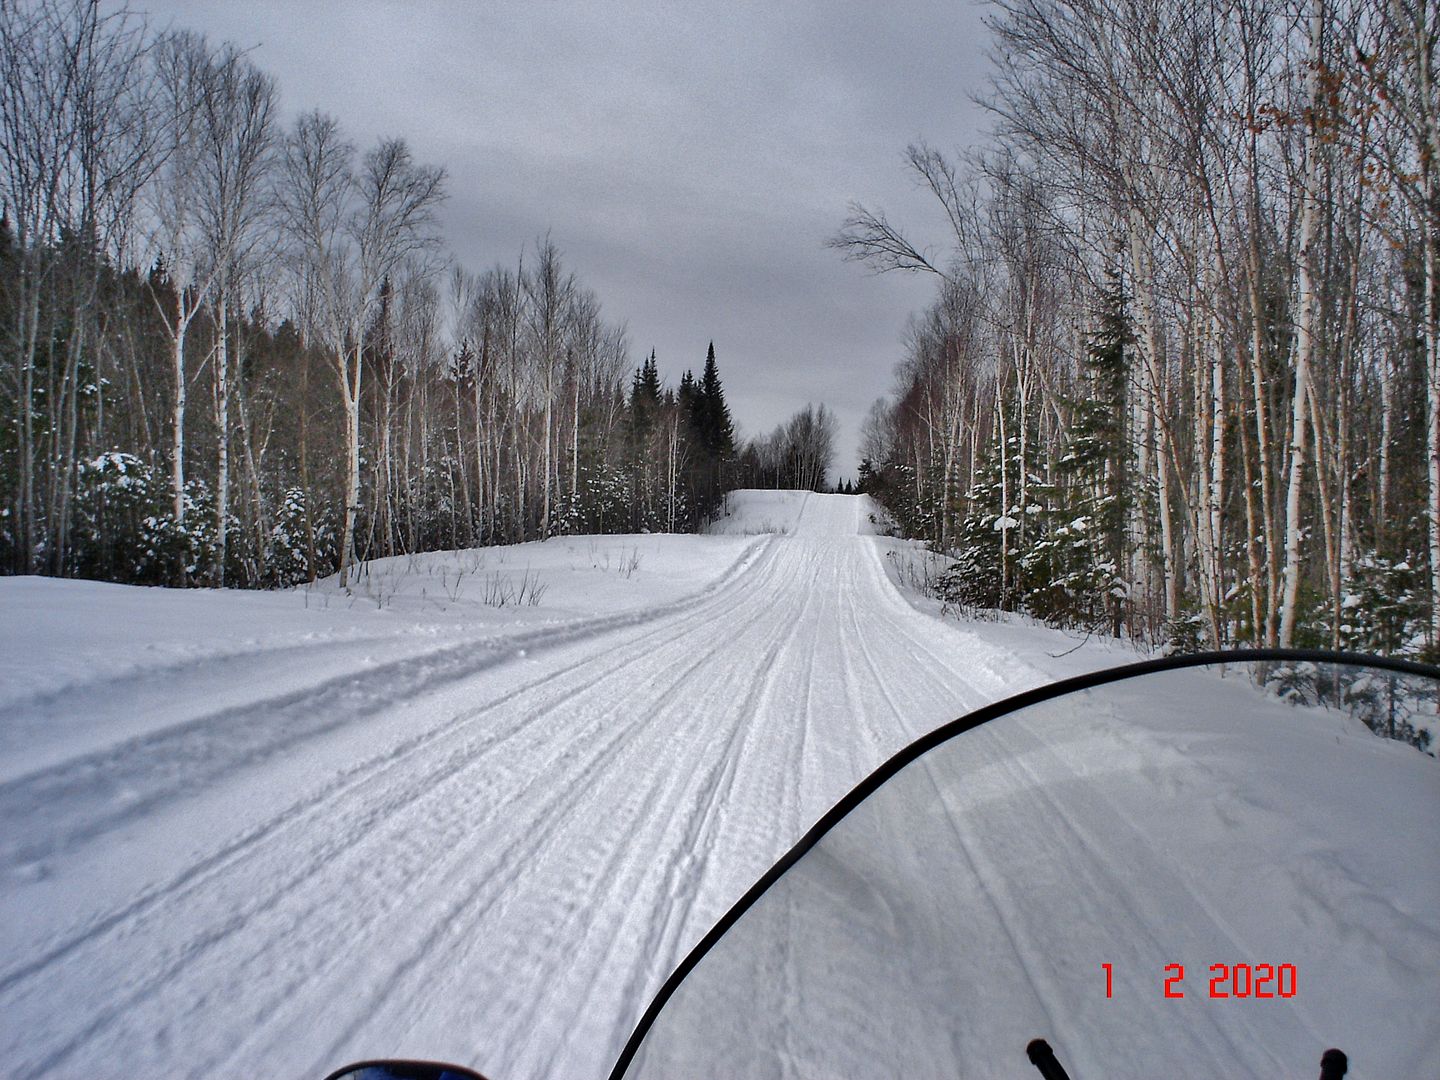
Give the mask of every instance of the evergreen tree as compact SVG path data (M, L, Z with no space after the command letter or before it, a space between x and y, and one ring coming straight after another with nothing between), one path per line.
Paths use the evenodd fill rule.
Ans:
M662 405L662 392L654 349L633 375L629 404L629 462L631 524L634 529L649 529L652 525L651 515L655 504L658 479L658 464L654 446L656 430Z
M687 416L693 421L696 407L697 390L692 370L687 369L681 379L678 394L678 401Z
M1127 390L1130 350L1135 340L1128 313L1128 300L1114 271L1099 298L1097 329L1090 335L1083 363L1091 384L1090 397L1073 402L1066 450L1059 468L1076 482L1070 528L1088 534L1091 548L1089 588L1095 592L1097 604L1107 613L1113 635L1120 636L1127 611L1128 586L1124 576L1127 557L1127 519L1130 507L1130 459L1132 452L1128 427Z
M1103 620L1118 637L1127 612L1128 594L1123 572L1128 554L1126 526L1131 491L1126 399L1128 349L1134 342L1122 292L1114 277L1101 297L1097 329L1090 337L1083 363L1089 394L1069 402L1070 420L1060 460L1038 474L1032 457L1022 490L1018 409L1013 401L1004 402L1009 434L1003 457L992 452L977 467L975 484L966 494L963 504L968 508L955 535L958 561L941 580L942 596L967 607L1021 609L1054 623L1093 625ZM1044 443L1032 410L1025 441L1031 448Z
M1062 625L1094 622L1108 579L1097 571L1087 516L1075 510L1074 493L1055 476L1030 476L1027 490L1026 523L1029 533L1020 561L1020 576L1026 610L1037 617Z
M635 372L632 382L630 405L633 413L637 412L650 414L659 406L661 399L661 389L655 353L652 348L652 353Z
M1423 643L1427 612L1424 597L1423 561L1415 554L1397 561L1368 550L1354 560L1342 594L1343 621L1339 627L1340 646L1350 650L1395 656L1417 655Z
M707 455L718 462L730 459L734 453L734 434L732 421L718 373L713 342L708 347L707 356L696 398L697 427L703 448Z
M867 456L862 458L858 467L858 493L865 494L869 493L875 482L876 473L871 458Z
M965 497L970 510L961 520L956 535L956 562L938 578L937 593L944 601L968 608L1014 610L1019 596L1018 575L1020 569L1022 509L1013 502L1018 489L1019 437L1010 435L1004 455L988 454L976 470L975 480ZM912 522L901 521L902 527L933 526L933 517L919 519Z

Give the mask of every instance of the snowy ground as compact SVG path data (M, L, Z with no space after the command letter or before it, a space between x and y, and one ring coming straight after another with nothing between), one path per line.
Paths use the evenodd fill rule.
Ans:
M377 563L353 597L326 586L275 594L165 591L36 579L0 580L0 1071L8 1076L320 1076L346 1059L420 1055L469 1063L496 1078L602 1076L659 982L715 919L848 788L913 737L980 704L1078 670L1124 662L1134 655L1073 639L1023 624L947 622L901 588L914 552L875 532L864 498L740 492L712 537L583 537ZM1357 826L1335 837L1274 815L1266 823L1323 864L1364 865L1331 903L1300 905L1296 916L1317 939L1357 940L1345 919L1368 911L1365 940L1344 955L1375 961L1357 986L1412 979L1417 1015L1433 1017L1440 990L1435 845L1373 847L1374 831ZM1434 761L1389 745L1384 769L1362 774L1390 801L1417 790L1428 836L1440 806ZM1139 783L1173 783L1145 754L1175 755L1185 732L1111 745L1109 732L1071 739ZM1286 772L1245 766L1221 776L1240 807L1261 806ZM1374 870L1388 852L1408 860L1407 882L1430 886L1431 904L1417 904ZM1430 1044L1394 1061L1440 1072L1434 1023L1420 1024ZM1154 936L1166 933L1164 904L1138 912ZM1023 821L990 808L985 827L999 834ZM1306 1015L1323 1032L1334 991ZM1352 1076L1391 1076L1357 1061ZM1386 767L1410 778L1389 791ZM1232 758L1206 757L1207 776Z

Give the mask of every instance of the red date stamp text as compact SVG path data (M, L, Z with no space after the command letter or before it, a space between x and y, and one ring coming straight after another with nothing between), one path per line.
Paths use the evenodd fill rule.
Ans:
M1202 989L1189 988L1192 993L1211 999L1288 999L1296 997L1298 979L1296 966L1292 964L1250 963L1216 963L1209 966L1207 980ZM1187 996L1186 969L1183 964L1174 963L1164 966L1160 987L1162 997L1169 999L1183 999ZM1111 963L1103 963L1106 999L1114 997L1114 969Z

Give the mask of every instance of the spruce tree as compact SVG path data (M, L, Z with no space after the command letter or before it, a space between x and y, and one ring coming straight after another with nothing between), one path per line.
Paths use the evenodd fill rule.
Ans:
M1009 454L998 454L992 449L977 466L974 483L967 492L968 513L961 520L954 536L956 562L941 575L937 583L937 592L941 599L967 609L1014 609L1018 518L1011 515L1012 505L1006 505L1004 494L1013 490L1013 450ZM932 522L926 518L910 522L900 519L903 527L928 527ZM1011 471L1012 477L1002 476L1003 471Z
M691 457L690 474L695 499L694 509L702 517L719 505L727 486L727 475L732 475L735 452L733 428L721 385L712 341L708 348L705 366L698 382L690 381L687 398L687 384L682 381L680 405L686 409L689 430L696 453Z
M1072 482L1067 486L1059 469L1046 469L1043 475L1030 475L1027 489L1026 522L1029 533L1019 564L1025 608L1030 614L1057 624L1091 623L1108 580L1097 572L1087 518L1076 509Z
M697 425L705 451L715 461L724 461L734 456L734 434L732 422L720 380L712 341L709 345L705 365L699 385L697 397L697 406L700 423Z
M1117 275L1112 271L1098 301L1098 327L1089 337L1083 365L1090 382L1090 396L1073 402L1067 449L1059 468L1075 480L1072 527L1089 535L1091 546L1089 585L1097 608L1106 612L1112 633L1119 637L1126 614L1128 587L1124 577L1127 555L1127 521L1131 498L1130 435L1128 428L1127 390L1130 351L1135 342L1128 312L1128 301ZM1077 583L1083 570L1069 567Z
M652 348L652 353L636 371L632 380L631 401L632 410L652 410L660 404L661 390L655 353Z
M867 494L871 492L877 473L869 456L862 458L858 468L858 482L857 491L861 494Z
M652 348L652 353L633 374L629 404L629 459L628 463L631 516L631 527L637 530L650 525L649 517L654 501L657 480L652 452L652 437L662 404L662 394L655 354Z
M692 371L687 369L683 375L680 384L678 394L678 403L687 416L693 421L698 393Z

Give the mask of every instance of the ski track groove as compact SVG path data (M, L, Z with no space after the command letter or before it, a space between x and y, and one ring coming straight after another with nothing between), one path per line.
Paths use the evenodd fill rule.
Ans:
M986 859L979 855L967 828L963 828L936 782L931 768L921 761L920 771L930 783L938 803L944 811L959 849L966 859L996 921L1009 942L1016 959L1025 973L1027 987L1047 1020L1047 1029L1057 1031L1057 993L1041 973L1041 964L1033 943L1013 922L1005 910L1006 891Z
M531 867L539 867L551 853L554 840L562 826L581 814L585 808L583 797L595 787L606 766L617 765L620 755L635 756L640 753L643 728L657 724L661 717L652 716L636 719L634 727L614 726L608 739L600 744L600 753L590 757L580 775L556 786L561 793L545 802L542 814L524 823L515 823L515 840L505 851L506 857L523 847L529 849ZM478 926L495 902L519 884L523 875L518 872L512 875L491 875L481 880L481 887L493 887L495 895L487 898L468 921L471 927ZM712 643L711 648L675 676L667 688L665 696L670 697L723 647L723 643ZM381 992L373 998L352 1027L356 1027L388 1001L393 994L396 980L386 979ZM448 913L443 925L451 925L458 910L471 908L478 896L479 889ZM538 772L531 785L554 782L549 768ZM567 754L577 753L580 746L590 745L581 737L567 747ZM423 950L418 956L408 958L396 969L402 971L424 956ZM336 1050L355 1032L347 1028L336 1041ZM591 726L602 727L609 714L597 714ZM590 689L619 673L607 672ZM611 857L618 857L623 849L610 844ZM478 934L468 933L460 936L467 941L478 941ZM555 963L561 958L543 949L542 955L551 955ZM517 793L517 800L528 794L528 788ZM583 876L587 882L595 879L596 873ZM504 858L501 865L509 866L509 859Z
M815 722L815 659L819 649L823 628L815 608L819 606L821 593L820 581L813 579L807 592L806 604L797 620L797 628L805 623L807 615L816 621L811 632L803 676L800 681L803 688L803 706L796 729L795 750L788 756L797 766L792 780L793 794L786 809L791 819L790 836L797 839L803 834L806 824L804 817L809 809L805 795L805 778L809 771L806 751L813 741L812 728ZM824 572L831 576L835 573L833 562L827 561L821 564ZM817 568L816 577L820 576L821 570ZM831 718L832 724L840 718Z
M583 812L583 797L622 752L632 756L639 752L635 731L617 726L603 742L592 742L596 729L602 729L609 718L609 710L589 718L587 728L574 733L556 759L550 759L526 786L504 802L523 802L533 787L542 782L556 789L556 795L541 804L541 812L524 822L511 822L511 827L531 851L526 863L539 866L549 854L554 836L561 826ZM623 675L625 665L600 672L599 676L567 691L562 700L549 702L535 716L553 713L561 705ZM494 902L523 880L523 872L491 874L487 882L498 894L477 908L464 904L476 913L470 923L477 924ZM675 674L664 688L664 697L675 697L674 692L721 647L713 645L687 668ZM579 775L566 774L563 782L557 783L553 771L580 753L580 747L589 747L590 753L583 761ZM707 630L706 621L699 619L677 632L673 625L658 631L680 641ZM635 647L636 657L647 654L645 647ZM388 992L373 1004L379 1007L390 996ZM655 717L641 717L641 723L655 723ZM465 935L465 940L478 940L476 935ZM516 844L504 850L509 855ZM445 922L453 922L449 912ZM491 823L487 818L480 827ZM393 985L388 978L383 985ZM374 1009L364 1009L365 1015Z
M594 689L600 683L619 676L626 667L648 656L649 639L662 635L675 635L674 627L662 626L644 634L640 640L628 642L634 655L601 669L588 680L526 716L522 725L463 760L447 762L447 768L429 773L426 784L405 787L399 800L373 807L357 825L344 831L351 843L310 864L306 872L271 893L268 900L221 922L220 927L206 934L110 1009L103 1012L74 1039L67 1042L39 1066L37 1075L60 1064L80 1045L94 1037L156 988L173 980L178 972L253 920L272 911L300 885L319 877L332 861L363 840L375 822L406 808L411 802L433 793L439 781L450 780L500 743L528 729L572 699ZM592 667L583 660L548 675L452 722L446 733L532 690L539 690L568 674ZM561 794L544 804L545 812L536 821L543 820L551 810L565 806L569 793L561 786ZM534 841L534 834L517 829L513 850ZM707 632L708 620L696 617L688 632ZM555 763L553 759L536 772L534 783L545 777ZM363 781L397 763L390 758L359 782ZM620 744L625 736L623 731L614 735L606 748ZM573 745L561 754L573 753Z
M663 881L644 894L656 896L647 934L638 952L649 961L632 969L625 995L624 1017L611 1029L611 1040L617 1050L638 1014L639 1004L679 959L680 952L703 927L695 927L694 910L707 865L714 852L714 842L723 822L744 753L767 715L765 705L771 694L776 676L774 657L785 650L773 640L755 669L760 675L737 710L725 710L733 718L724 742L725 747L699 786L698 796L689 788L684 789L689 812L683 816L687 834L679 844L669 841L667 853L686 852L691 854L660 860L666 868ZM790 645L804 624L798 619L793 625L779 624ZM664 815L651 815L641 826L650 830ZM679 887L682 876L697 882L696 886L682 891ZM540 1064L550 1067L554 1057L554 1047ZM532 1071L543 1076L548 1069L541 1067ZM698 769L701 763L696 761L686 774ZM643 911L648 905L642 901L634 905Z
M1054 1029L1053 996L1036 979L1037 965L1029 943L1021 940L1005 915L1003 902L994 885L994 876L983 869L970 839L957 820L936 784L932 772L923 769L956 835L957 844L972 869L994 915L1009 940L1019 962L1025 970L1032 993ZM859 632L856 637L867 665L897 721L908 727L914 711L902 709L883 678L864 634ZM921 666L923 672L954 670L953 657L941 657L923 640L912 633L910 620L898 619L891 623L912 645L931 658L934 666ZM879 555L872 546L871 553L879 573L884 574L883 566L878 565ZM852 618L858 630L858 614L852 606ZM972 703L966 701L965 708L973 708ZM896 594L895 599L903 603Z
M160 985L168 983L185 967L255 918L268 913L300 885L316 877L350 847L363 840L374 822L405 808L411 802L431 792L437 780L448 779L503 740L498 738L467 760L447 763L449 767L431 773L425 786L410 786L401 791L401 799L372 808L363 820L347 832L350 843L309 864L305 872L272 891L266 901L243 909L198 939L111 1008L102 1012L74 1039L66 1042L39 1066L40 1073L62 1063L77 1046L94 1037ZM506 735L511 738L537 723L567 701L583 693L648 655L645 646L652 637L674 632L672 627L657 627L632 644L634 654L616 667L604 668L591 679L527 717L523 724ZM548 675L452 722L441 734L448 734L493 708L590 665L580 662ZM87 944L95 944L93 934L86 934L52 951L40 962L31 964L26 975L36 974L55 959ZM360 783L398 763L396 756L389 756L359 779ZM0 995L19 983L22 973L10 973L0 985ZM439 736L429 732L406 750L409 754ZM170 895L152 897L146 907L153 908L162 900L175 900L173 891ZM130 928L113 919L107 929L113 932ZM329 807L332 798L316 801L313 808ZM700 631L707 627L702 618L690 629Z
M586 657L506 692L478 707L463 711L449 721L407 739L390 750L346 769L316 792L251 830L156 889L146 891L131 904L85 927L28 962L0 974L0 994L104 933L111 931L165 902L175 900L187 886L196 886L230 865L281 829L293 826L332 803L340 796L474 722L486 714L589 666L595 658ZM548 709L522 716L511 729L492 735L479 754L495 751L536 724L549 713ZM634 653L617 661L624 668L649 657L645 645L653 638L672 632L669 626L660 626L627 644ZM604 677L604 672L573 693L581 693ZM513 655L515 644L510 644L506 652ZM95 829L92 836L105 830Z
M662 696L668 704L664 709L641 719L646 728L660 727L668 721L669 704L682 701L683 697L675 691L690 680L693 673L727 646L727 641L711 642L708 651L697 661L675 678ZM713 634L708 622L698 622L675 639L678 644L691 634ZM544 862L549 852L550 835L548 831L537 847L533 861L537 865ZM644 730L635 730L628 733L627 740L633 744L633 754L640 754L640 737ZM541 959L548 957L551 963L558 963L560 958L556 950L543 948L537 943ZM642 820L665 820L667 814L658 814L651 811ZM618 845L608 845L612 858L619 856L621 849ZM468 941L478 941L478 934L468 933L462 936ZM576 814L579 813L580 799L575 797ZM573 791L573 785L566 785L567 790ZM595 875L586 875L588 881ZM758 587L752 591L760 591Z
M702 590L661 607L582 620L508 636L483 637L372 667L361 674L339 674L312 686L185 720L0 782L0 818L24 824L9 831L11 842L0 848L0 865L13 865L45 857L140 818L161 805L210 786L230 774L259 765L283 751L291 751L342 726L413 699L415 694L480 675L513 660L517 652L545 651L588 641L603 647L608 633L660 622L711 602L751 567L770 542L765 538L745 549L728 570ZM57 801L68 809L100 803L102 812L62 830L53 817L44 818L45 829L25 820L27 811L53 810ZM118 794L138 789L146 793L105 814ZM548 682L588 663L592 656L541 678ZM15 844L14 836L29 837L37 833L51 839ZM170 775L169 783L156 784L159 761ZM83 791L85 799L61 797ZM256 725L257 714L268 722Z
M752 688L737 712L737 722L727 735L725 752L714 764L709 775L698 787L699 798L673 799L671 807L687 802L691 807L683 842L674 846L673 851L687 853L667 861L667 871L655 892L662 899L663 907L654 913L652 925L661 925L660 940L664 941L672 923L686 924L706 865L706 845L700 845L701 838L711 836L717 815L723 812L724 800L733 786L739 763L739 755L750 729L744 722L753 716L752 704L755 696ZM608 962L621 935L622 926L617 923L611 927L602 952L602 962L593 968L581 1001L591 1000L596 985L609 966ZM627 1036L638 1016L626 1016L611 1027L611 1041L621 1041ZM558 1075L550 1071L559 1048L554 1046L541 1063L540 1075ZM633 969L641 972L657 970L654 952L646 956L646 965ZM677 905L682 896L678 889L682 875L691 878L692 886L683 893L683 904ZM781 649L777 641L767 649L765 663L770 664ZM610 870L623 857L619 845L611 848ZM606 873L598 879L611 881L610 893L619 887L618 875ZM663 968L668 972L676 960L673 947L662 952L672 961ZM654 820L655 814L645 814L639 821ZM702 853L692 859L687 856L697 851ZM677 785L676 791L688 790Z
M1014 724L989 730L993 741L1003 749L988 762L1019 778L1018 789L1045 804L1048 812L1035 815L1035 826L1022 837L1026 843L1041 850L1051 864L1072 866L1081 877L1072 877L1065 882L1071 896L1082 895L1090 908L1121 907L1127 914L1118 922L1131 928L1143 938L1150 955L1165 955L1174 949L1174 942L1162 940L1152 929L1152 923L1135 904L1132 886L1127 888L1125 876L1116 876L1101 845L1094 845L1088 837L1071 827L1067 812L1021 758L1032 746L1017 746ZM1023 929L1029 926L1044 926L1043 920L1024 917L1012 921L1004 912L1022 913L1035 906L1024 892L1011 889L983 853L977 854L970 839L962 837L960 841L1000 917L1050 1022L1050 1029L1073 1045L1084 1046L1086 1042L1066 1019L1066 1009L1051 1007L1060 997L1043 970L1042 958L1055 954ZM1194 1045L1177 1051L1177 1060L1204 1049L1191 1027L1177 1026L1175 1037ZM1205 1017L1214 1032L1231 1047L1230 1060L1243 1060L1242 1050L1223 1025L1215 1024L1213 1014ZM1151 1002L1145 1009L1163 1024L1164 1013ZM1069 845L1045 830L1053 826L1071 838ZM946 801L946 810L959 835L959 826ZM1088 858L1076 861L1072 854L1082 849Z
M687 832L677 850L695 852L701 836L718 832L718 824L724 818L739 769L740 755L751 732L764 720L777 674L775 663L777 656L794 641L804 624L803 617L779 626L779 632L766 648L757 670L759 677L752 683L736 714L736 723L728 736L726 753L716 764L721 767L707 784L702 813L698 818L692 813L687 820ZM614 1029L613 1040L623 1042L643 1008L642 1004L655 989L656 975L662 978L679 963L682 942L688 937L699 937L688 925L697 889L692 892L684 912L677 914L674 902L675 880L683 860L671 860L660 893L671 900L651 921L651 931L642 950L647 962L634 968L625 999L632 1002L630 1013ZM713 838L700 862L701 871L713 845ZM807 595L806 608L812 601Z
M907 740L911 733L908 728L909 718L896 701L894 695L880 674L878 666L861 630L857 604L852 596L850 604L850 616L852 628L855 632L854 640L858 641L860 654L870 672L872 680L879 689L882 698L891 711L892 716L906 734ZM865 733L876 756L884 752L872 723L865 727Z

